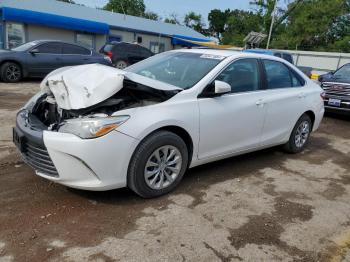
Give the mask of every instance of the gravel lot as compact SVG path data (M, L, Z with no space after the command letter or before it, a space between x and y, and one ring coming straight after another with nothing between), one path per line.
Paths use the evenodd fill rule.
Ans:
M168 196L150 200L141 199L127 189L104 192L87 192L71 189L51 183L39 177L21 161L11 141L11 128L14 124L15 113L38 89L39 83L25 82L21 84L0 84L0 261L193 261L350 261L350 117L326 116L319 131L313 135L307 150L300 155L288 155L275 148L217 162L190 170L177 190Z

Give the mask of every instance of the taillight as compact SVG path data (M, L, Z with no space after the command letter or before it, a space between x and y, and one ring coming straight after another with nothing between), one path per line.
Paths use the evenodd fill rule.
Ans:
M326 98L326 94L327 93L323 92L321 93L320 94L321 97L324 101Z
M113 53L110 51L106 52L106 54L111 60L113 56Z

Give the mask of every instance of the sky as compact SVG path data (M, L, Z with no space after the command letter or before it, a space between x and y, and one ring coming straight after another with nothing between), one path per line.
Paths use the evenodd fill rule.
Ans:
M203 20L207 22L207 17L210 10L215 9L221 9L223 10L228 8L233 9L243 9L247 10L250 9L249 4L250 0L144 0L146 7L147 11L151 11L155 12L163 18L167 17L173 13L177 14L180 21L182 21L185 14L191 11L202 14ZM88 6L93 7L103 7L108 0L75 0L75 2Z

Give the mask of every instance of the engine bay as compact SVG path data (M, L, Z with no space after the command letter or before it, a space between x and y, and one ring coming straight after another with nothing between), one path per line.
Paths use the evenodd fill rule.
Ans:
M178 93L180 90L174 90L170 91L166 90L160 90L135 82L125 78L123 82L123 88L115 94L107 99L101 102L86 108L68 110L60 108L56 102L56 100L52 93L49 89L39 98L30 113L35 116L51 131L58 131L59 127L63 124L65 120L79 118L108 117L118 111L131 108L148 106L166 101Z

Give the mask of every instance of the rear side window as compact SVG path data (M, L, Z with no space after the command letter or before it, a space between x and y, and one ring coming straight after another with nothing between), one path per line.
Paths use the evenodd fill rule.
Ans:
M79 46L68 44L61 44L63 45L62 52L64 54L68 54L85 55L90 55L91 53L91 51L85 48Z
M292 70L284 64L280 62L276 61L268 60L263 60L263 63L265 68L267 83L267 89L275 89L284 88L299 87L304 85L304 81L297 74L297 73Z
M223 81L227 83L231 86L231 92L236 93L254 91L259 89L259 70L258 61L255 59L241 59L234 62L230 65L218 76L216 80Z
M46 43L41 45L36 48L37 49L39 50L39 53L54 54L61 54L62 52L62 44L57 42L54 42L50 43Z
M281 56L282 58L281 53L275 53L274 56L281 58Z

